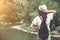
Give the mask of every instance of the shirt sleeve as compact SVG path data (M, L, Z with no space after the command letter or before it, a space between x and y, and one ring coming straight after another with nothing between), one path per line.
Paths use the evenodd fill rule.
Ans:
M53 14L55 13L49 13L48 16L49 19L52 20L53 20Z
M37 17L35 17L32 22L32 24L37 25Z

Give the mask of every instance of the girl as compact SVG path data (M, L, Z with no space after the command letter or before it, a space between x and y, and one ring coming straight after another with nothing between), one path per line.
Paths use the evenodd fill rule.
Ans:
M50 33L49 34L50 28L49 29L50 22L53 18L53 14L57 13L56 12L55 10L48 10L46 5L44 4L42 5L40 5L39 8L39 16L36 16L32 22L30 26L30 28L36 30L34 29L38 29L37 40L51 40Z

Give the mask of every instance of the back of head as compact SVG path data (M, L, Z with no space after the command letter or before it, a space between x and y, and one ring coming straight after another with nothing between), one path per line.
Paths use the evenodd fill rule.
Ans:
M39 12L39 15L43 17L44 19L46 15L47 17L47 13L44 12L47 10L47 5L43 4L44 5L40 5L38 8Z

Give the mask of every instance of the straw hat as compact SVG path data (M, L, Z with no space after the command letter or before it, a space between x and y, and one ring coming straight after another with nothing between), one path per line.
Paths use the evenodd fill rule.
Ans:
M40 5L38 9L41 11L43 11L47 10L47 6L44 4L42 5Z

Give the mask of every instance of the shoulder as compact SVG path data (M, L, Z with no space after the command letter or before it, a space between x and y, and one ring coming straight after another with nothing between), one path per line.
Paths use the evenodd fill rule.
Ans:
M47 15L53 15L55 13L50 13Z
M35 21L40 20L39 16L36 16L33 21Z
M39 21L42 19L38 16L37 15L34 19L34 20Z
M39 16L34 17L37 18L39 18Z

